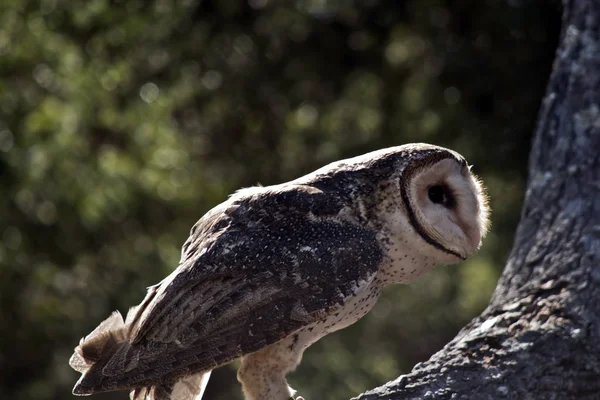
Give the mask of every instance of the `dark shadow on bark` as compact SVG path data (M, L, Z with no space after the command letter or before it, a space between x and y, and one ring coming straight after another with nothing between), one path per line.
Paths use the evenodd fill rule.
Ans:
M562 33L547 91L540 112L530 158L527 192L512 252L487 310L469 324L449 343L427 361L416 365L412 371L385 385L362 394L357 398L363 400L386 399L600 399L600 1L564 0Z

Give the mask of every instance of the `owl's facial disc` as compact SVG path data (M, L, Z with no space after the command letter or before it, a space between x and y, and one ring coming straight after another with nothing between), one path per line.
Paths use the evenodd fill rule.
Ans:
M417 233L429 244L446 255L444 262L455 262L465 258L477 250L487 229L488 221L488 211L487 200L479 181L472 173L464 160L451 157L430 164L426 164L415 171L405 190L405 201Z

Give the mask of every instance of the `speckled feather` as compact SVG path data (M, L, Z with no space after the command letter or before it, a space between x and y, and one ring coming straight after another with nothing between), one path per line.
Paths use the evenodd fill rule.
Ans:
M148 295L139 306L131 310L125 322L114 314L110 323L112 339L105 339L106 331L89 335L76 350L71 362L73 367L84 373L73 393L80 394L154 386L166 393L153 397L169 399L168 391L179 378L205 371L288 338L292 338L292 348L301 334L304 348L325 334L354 322L367 312L376 300L383 283L377 275L394 243L386 233L380 217L382 207L398 207L398 199L389 200L391 184L402 188L407 174L446 158L467 164L460 155L439 147L419 144L392 148L331 164L296 180L280 185L243 189L209 212L195 224L183 248L179 267L160 283L149 288ZM410 215L412 207L405 201L406 212ZM138 389L137 398L145 398ZM320 331L311 333L317 325Z
M173 381L184 374L210 369L278 341L302 327L324 317L336 307L340 307L362 281L368 280L377 270L382 254L373 232L352 221L352 212L341 197L305 186L291 184L275 188L264 188L242 191L210 212L196 224L189 239L184 246L181 266L168 279L150 291L151 300L137 315L148 315L132 326L131 346L119 358L137 360L136 366L125 372L116 364L115 375L105 370L99 382L89 382L96 388L104 391ZM336 220L342 211L346 213L345 220Z

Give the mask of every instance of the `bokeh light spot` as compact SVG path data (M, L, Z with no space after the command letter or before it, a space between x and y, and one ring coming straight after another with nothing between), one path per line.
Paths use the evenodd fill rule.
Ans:
M4 245L8 248L13 250L17 250L20 246L22 241L22 237L21 233L19 229L13 226L9 226L4 230L2 238Z
M313 105L304 104L297 110L296 115L296 121L300 128L309 128L313 126L317 120L319 114L317 109Z
M57 211L55 205L51 202L45 201L38 207L36 215L39 221L46 225L51 225L56 221L57 215Z
M445 102L449 105L454 105L460 102L461 97L461 93L460 92L456 87L450 86L445 89L443 94L444 96Z
M7 130L4 130L0 131L0 151L6 152L10 151L13 147L14 143L14 139L11 131Z
M201 80L201 83L209 90L215 90L220 87L220 86L222 82L222 76L220 72L214 70L210 70L205 73Z
M151 82L148 82L141 87L140 92L140 96L143 101L147 103L151 103L155 101L158 97L159 93L159 87L155 84Z

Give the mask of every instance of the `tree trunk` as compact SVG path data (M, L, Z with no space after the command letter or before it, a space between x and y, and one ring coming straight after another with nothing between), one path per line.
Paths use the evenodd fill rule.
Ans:
M449 343L427 361L416 365L412 372L357 397L362 400L373 399L600 399L600 0L564 0L562 33L546 95L542 105L530 158L530 175L521 218L512 252L487 310L469 324Z

